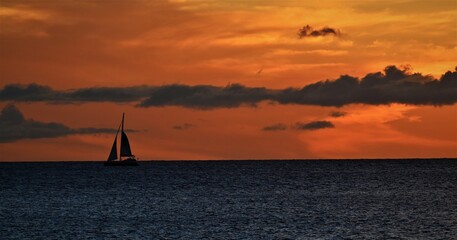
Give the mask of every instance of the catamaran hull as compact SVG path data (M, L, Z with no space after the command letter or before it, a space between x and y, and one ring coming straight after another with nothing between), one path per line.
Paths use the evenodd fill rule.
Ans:
M139 166L139 165L135 159L125 159L127 160L117 161L108 161L104 162L104 166Z

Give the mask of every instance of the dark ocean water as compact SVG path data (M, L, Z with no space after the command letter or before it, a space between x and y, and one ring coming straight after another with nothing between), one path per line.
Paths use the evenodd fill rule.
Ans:
M228 161L206 162L144 162L138 167L105 167L100 163L0 163L0 239L387 239L457 239L457 160L387 160L383 161Z

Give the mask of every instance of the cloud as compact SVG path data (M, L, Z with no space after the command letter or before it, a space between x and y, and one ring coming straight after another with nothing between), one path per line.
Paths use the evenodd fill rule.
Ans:
M283 131L287 129L287 126L286 125L281 123L276 123L278 124L269 125L271 126L266 126L261 129L264 131Z
M141 102L138 106L145 107L149 107L153 106L157 107L162 106L180 106L192 108L208 109L215 108L233 108L243 106L241 105L253 106L262 101L271 99L274 91L263 88L256 88L248 87L238 84L232 84L225 87L218 87L206 85L187 86L185 85L168 85L159 87L146 99Z
M345 105L358 103L365 104L374 105L398 103L416 105L449 105L457 102L457 69L453 72L449 71L442 76L440 80L434 79L430 76L425 76L419 73L409 73L408 69L400 69L394 66L389 66L385 68L384 73L378 72L374 73L370 73L361 79L352 76L344 75L333 81L328 80L315 83L306 86L301 89L296 89L292 88L281 91L276 100L282 104L298 104L341 107Z
M11 142L24 139L50 138L76 134L85 134L108 133L112 133L116 132L116 129L104 128L80 128L74 129L59 123L52 122L46 123L37 121L30 119L26 119L20 110L15 105L9 104L3 108L0 114L0 143Z
M35 84L31 84L26 86L18 84L9 84L4 87L0 92L0 100L7 101L7 100L26 101L52 101L56 93L51 87Z
M369 73L361 79L344 74L335 80L320 81L300 88L272 89L261 87L249 87L238 84L233 84L223 87L207 85L197 85L191 86L178 84L158 86L109 87L84 88L74 90L58 91L46 86L35 84L25 86L14 84L4 86L0 91L0 101L43 101L55 103L62 103L106 102L123 103L132 102L141 107L155 107L176 106L199 109L232 108L243 106L255 107L262 101L284 104L331 106L339 107L350 104L363 104L376 105L397 103L415 105L450 105L457 102L457 70L444 73L439 80L427 75L423 75L419 73L411 73L408 68L398 68L394 66L387 66L383 72Z
M346 112L334 111L330 113L329 116L337 118L340 117L342 117L348 114Z
M54 90L50 87L37 84L24 85L16 84L11 84L5 86L0 92L0 100L7 101L7 100L20 101L44 101L58 103L70 103L93 102L118 102L116 103L138 101L152 94L156 87L144 86L137 86L120 88L112 87L105 87L83 88L74 90L60 91Z
M345 105L357 103L375 105L397 103L416 105L440 105L453 104L457 102L457 70L453 72L448 71L438 80L426 75L418 73L410 73L408 69L400 69L394 66L387 66L383 72L370 73L361 79L352 76L344 75L333 81L328 80L310 84L300 89L292 88L277 90L262 88L253 88L235 84L224 87L219 87L203 85L192 86L178 85L171 85L159 87L146 99L138 105L142 107L161 106L177 106L206 109L239 107L243 105L255 106L262 101L276 102L282 104L294 104L328 106L335 106L340 107Z
M313 121L307 123L297 122L294 126L295 129L298 130L316 130L326 128L334 128L334 124L328 121Z
M294 124L290 127L290 129L301 130L316 130L324 128L334 128L334 126L331 122L327 121L314 121L306 123L298 122ZM271 125L267 126L261 129L264 131L283 131L288 129L287 125L280 123Z
M172 128L176 130L186 130L194 126L193 124L187 123L183 123L185 124L177 125L173 126Z
M340 30L328 27L325 27L321 29L314 30L310 25L305 25L307 26L304 26L298 30L298 36L301 40L301 38L314 37L324 36L331 35L339 37L341 35Z

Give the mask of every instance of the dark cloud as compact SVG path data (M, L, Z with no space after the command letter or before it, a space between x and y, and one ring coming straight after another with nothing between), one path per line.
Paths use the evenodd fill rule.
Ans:
M256 106L256 104L262 101L271 99L273 95L274 91L263 88L254 88L248 87L238 84L232 84L225 87L218 87L206 85L189 86L183 85L170 85L159 87L152 93L153 94L138 105L142 107L161 106L180 106L203 109L220 108L235 108L243 105L250 106Z
M408 69L400 69L394 66L389 66L385 68L384 72L371 73L360 79L346 75L344 75L333 81L328 80L315 83L306 86L301 89L296 89L292 88L281 91L279 95L276 99L280 104L298 104L328 106L335 106L340 107L345 105L358 103L375 105L384 104L399 103L415 105L447 105L457 103L457 71L445 73L440 80L434 79L430 76L425 76L419 73L409 73Z
M286 125L281 123L276 123L278 124L269 125L271 126L266 126L261 129L264 131L283 131L287 129L287 126Z
M340 30L332 28L326 27L325 27L321 29L312 29L314 28L309 25L305 25L307 26L304 26L298 30L298 36L301 40L301 38L312 37L324 36L331 35L339 37L341 35Z
M185 124L177 125L173 126L172 128L176 130L186 130L194 126L193 124L187 123L183 123Z
M159 86L140 86L121 88L102 87L60 91L54 90L50 87L33 84L27 86L19 85L6 85L0 92L0 101L43 101L57 103L110 102L120 103L135 102L140 107L154 107L177 106L200 109L229 108L234 108L242 106L249 106L254 107L262 101L267 101L282 104L289 104L331 106L339 107L350 104L370 104L375 105L397 103L416 105L448 105L457 103L457 70L447 72L438 79L418 73L411 73L408 68L398 68L394 66L388 66L381 72L370 73L361 79L344 74L335 80L320 81L301 88L271 89L260 87L249 87L238 84L233 84L223 87L204 85L191 86L178 84Z
M50 87L36 84L24 85L15 84L11 84L5 86L0 92L0 100L6 100L29 101L41 101L45 100L48 101L55 97L56 92Z
M314 121L306 123L298 122L292 125L291 125L290 129L301 130L316 130L324 128L333 128L334 126L331 122L327 121ZM278 123L269 126L265 126L265 127L261 129L264 131L282 131L287 130L288 126L282 123Z
M330 113L329 116L337 118L340 117L342 117L348 114L346 112L334 111Z
M138 86L121 88L109 87L105 87L83 88L74 90L58 91L46 86L35 84L25 85L11 84L6 86L0 90L0 100L5 101L9 100L18 101L44 101L58 103L70 103L93 102L118 102L116 103L138 101L152 94L157 87L145 86Z
M116 132L116 129L102 128L80 128L76 129L70 128L60 123L51 122L47 123L37 121L30 119L25 119L20 110L15 106L11 104L4 107L0 114L0 143L5 142L11 142L23 139L51 138L75 134L85 134L108 133L112 133Z
M295 129L300 130L316 130L326 128L334 128L334 126L331 122L327 121L313 121L307 123L297 122L294 126Z

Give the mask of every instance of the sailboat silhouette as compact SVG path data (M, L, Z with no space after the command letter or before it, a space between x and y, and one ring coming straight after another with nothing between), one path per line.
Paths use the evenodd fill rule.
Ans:
M125 132L124 131L124 112L122 116L122 121L117 131L109 156L107 160L104 164L106 166L138 166L135 155L133 155L131 150L129 141L127 136ZM120 129L121 130L120 151L119 157L118 159L117 150L117 139L119 132Z

